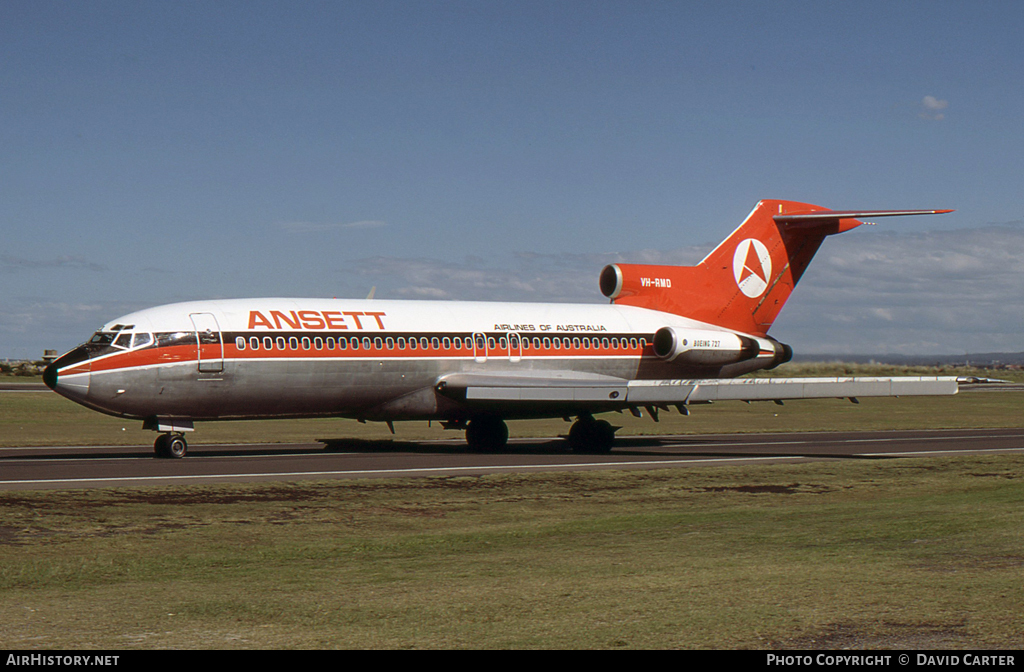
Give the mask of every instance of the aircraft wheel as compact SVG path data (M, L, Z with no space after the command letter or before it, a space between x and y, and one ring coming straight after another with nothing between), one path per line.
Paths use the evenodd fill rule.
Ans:
M180 459L186 456L187 450L187 443L182 435L160 434L154 444L154 449L157 457L168 459Z
M606 421L580 418L570 429L568 440L572 452L596 454L610 452L613 445L616 428Z
M170 457L168 450L168 444L171 437L167 434L159 434L155 441L154 446L155 454L157 458L166 458Z
M508 435L508 428L504 421L500 418L481 417L470 421L466 430L466 439L471 451L476 452L492 452L502 450L507 445Z
M180 459L185 457L187 452L187 443L182 435L175 435L170 437L167 446L167 457L175 459Z

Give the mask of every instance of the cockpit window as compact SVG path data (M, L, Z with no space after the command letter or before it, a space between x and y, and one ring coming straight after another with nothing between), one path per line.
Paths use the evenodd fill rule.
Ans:
M91 338L89 342L90 344L99 345L108 345L113 342L114 334L102 332L96 332Z
M152 336L148 333L136 333L134 337L133 343L133 347L137 348L149 345L152 341Z
M116 347L127 349L131 347L132 334L128 333L122 333L116 339L113 344Z

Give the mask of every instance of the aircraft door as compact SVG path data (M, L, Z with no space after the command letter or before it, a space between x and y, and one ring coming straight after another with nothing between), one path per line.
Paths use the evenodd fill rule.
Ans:
M210 313L191 313L190 317L196 332L198 344L197 350L198 372L223 372L223 345L220 328L215 316Z
M474 333L473 337L474 357L476 362L486 362L488 349L487 350L486 337L484 333Z
M522 349L521 342L521 337L515 333L509 333L509 356L511 362L520 362Z

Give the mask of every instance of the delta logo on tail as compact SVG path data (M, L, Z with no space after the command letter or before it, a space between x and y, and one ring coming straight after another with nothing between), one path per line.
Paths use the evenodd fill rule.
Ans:
M749 238L742 241L737 245L733 260L733 270L737 286L744 295L751 298L756 298L762 295L768 287L772 269L771 257L765 245L757 239Z

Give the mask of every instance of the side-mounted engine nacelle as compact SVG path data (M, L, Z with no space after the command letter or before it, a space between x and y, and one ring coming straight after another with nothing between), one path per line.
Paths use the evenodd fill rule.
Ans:
M656 355L666 361L706 366L731 364L755 358L761 351L761 345L753 338L732 333L708 330L684 329L673 327L663 327L654 334L653 348Z
M773 339L766 339L771 343L775 350L775 353L772 359L772 363L766 369L772 369L791 360L793 356L793 348L787 344L784 344Z
M754 338L728 332L663 327L654 334L653 347L655 354L663 360L703 366L712 366L733 364L757 358L771 360L770 364L761 368L773 368L791 360L793 353L792 348L771 338Z

